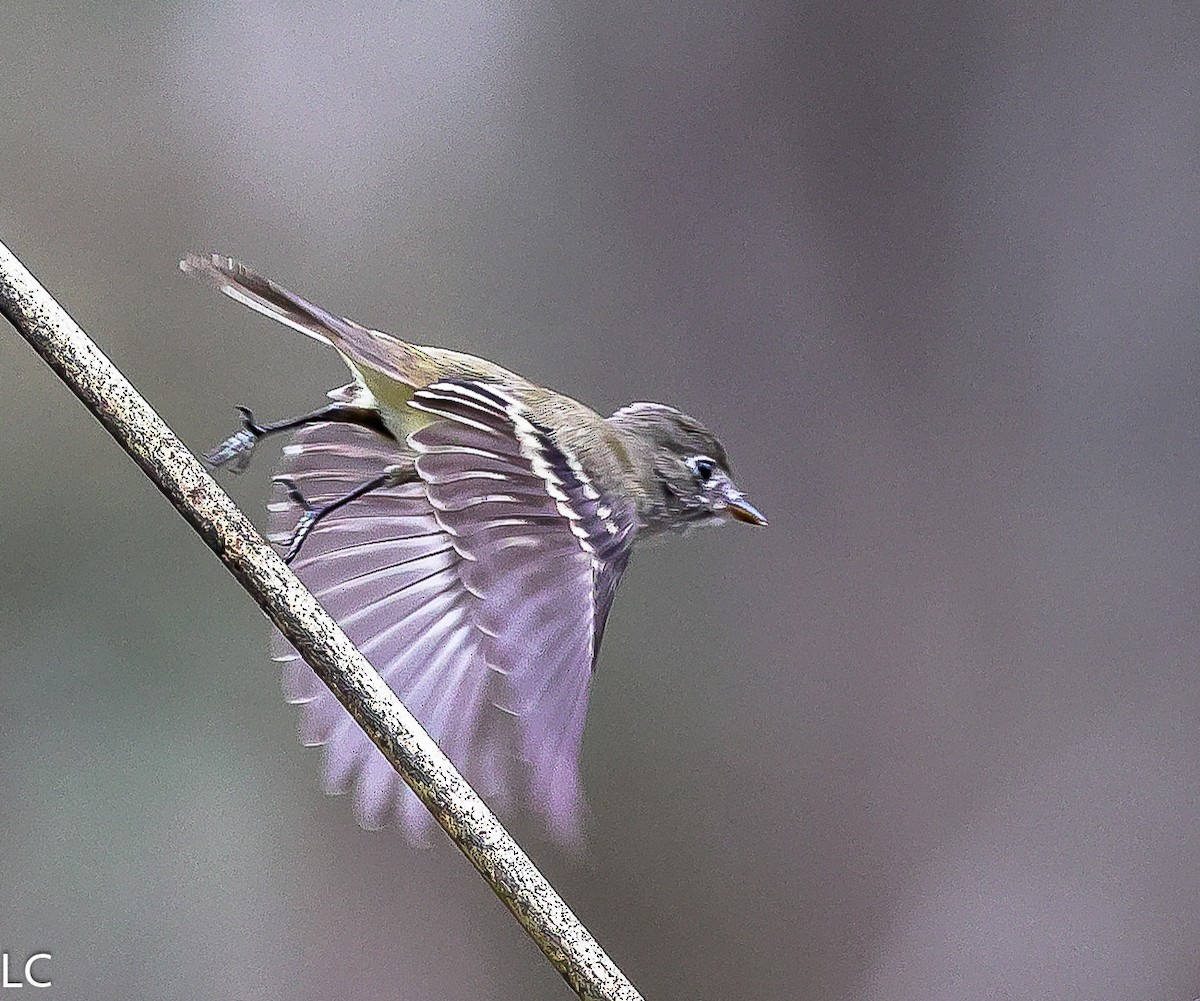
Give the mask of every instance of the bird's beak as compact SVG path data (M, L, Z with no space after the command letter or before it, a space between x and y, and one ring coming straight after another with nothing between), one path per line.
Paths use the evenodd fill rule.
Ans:
M724 505L719 509L719 513L736 520L749 524L759 526L767 526L767 521L764 515L752 504L743 495L731 481L724 486Z

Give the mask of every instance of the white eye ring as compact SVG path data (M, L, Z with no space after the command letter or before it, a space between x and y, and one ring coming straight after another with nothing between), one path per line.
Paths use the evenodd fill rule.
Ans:
M687 460L687 464L699 483L706 483L712 476L718 467L714 459L706 455L692 456Z

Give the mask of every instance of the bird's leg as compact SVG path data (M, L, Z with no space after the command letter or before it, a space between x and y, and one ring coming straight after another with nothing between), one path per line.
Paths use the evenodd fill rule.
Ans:
M293 479L285 476L276 476L275 481L284 487L289 498L302 508L303 512L287 542L288 547L283 557L284 562L290 564L298 554L304 542L320 521L337 510L373 491L413 481L418 477L415 467L411 462L407 464L389 466L383 473L363 483L344 494L324 504L314 504L306 498Z
M242 406L236 408L242 416L242 429L229 437L216 448L206 454L205 458L214 469L230 463L231 472L240 473L247 467L252 451L260 439L272 434L322 422L341 422L357 425L391 440L396 440L377 410L341 403L333 403L308 414L269 424L258 424L249 408Z

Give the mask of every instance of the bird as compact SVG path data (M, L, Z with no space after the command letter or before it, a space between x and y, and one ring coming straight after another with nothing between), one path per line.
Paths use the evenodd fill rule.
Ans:
M482 358L439 347L417 345L327 311L226 256L188 254L179 267L240 303L336 349L353 380L327 394L331 402L308 414L263 425L243 406L241 428L205 456L213 467L241 472L263 437L288 433L277 480L283 495L268 505L271 540L286 548L284 558L494 810L531 809L553 841L578 848L585 812L579 765L589 691L610 608L636 543L732 520L763 527L767 520L735 484L726 449L702 423L679 410L659 403L631 403L607 417ZM301 735L306 744L324 745L324 782L328 793L353 792L359 823L370 829L396 823L414 843L426 840L432 819L377 749L281 634L274 633L273 648L288 699L302 706Z

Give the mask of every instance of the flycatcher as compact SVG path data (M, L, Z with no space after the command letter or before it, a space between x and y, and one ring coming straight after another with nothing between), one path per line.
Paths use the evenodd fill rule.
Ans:
M242 470L258 440L287 430L279 481L285 497L269 505L272 539L286 546L285 559L479 792L502 812L523 801L544 815L550 834L564 844L579 841L582 811L579 762L589 687L613 597L637 540L734 519L761 526L767 521L734 484L725 448L700 422L664 404L634 403L607 417L485 360L442 348L418 346L328 312L225 257L189 255L179 265L239 302L337 349L354 381L329 393L330 404L298 418L261 425L242 407L243 428L207 456L212 465ZM325 783L331 793L353 788L360 822L374 828L395 817L414 839L432 827L432 820L382 755L281 635L276 634L276 658L284 663L284 688L290 700L302 704L305 743L325 745Z

